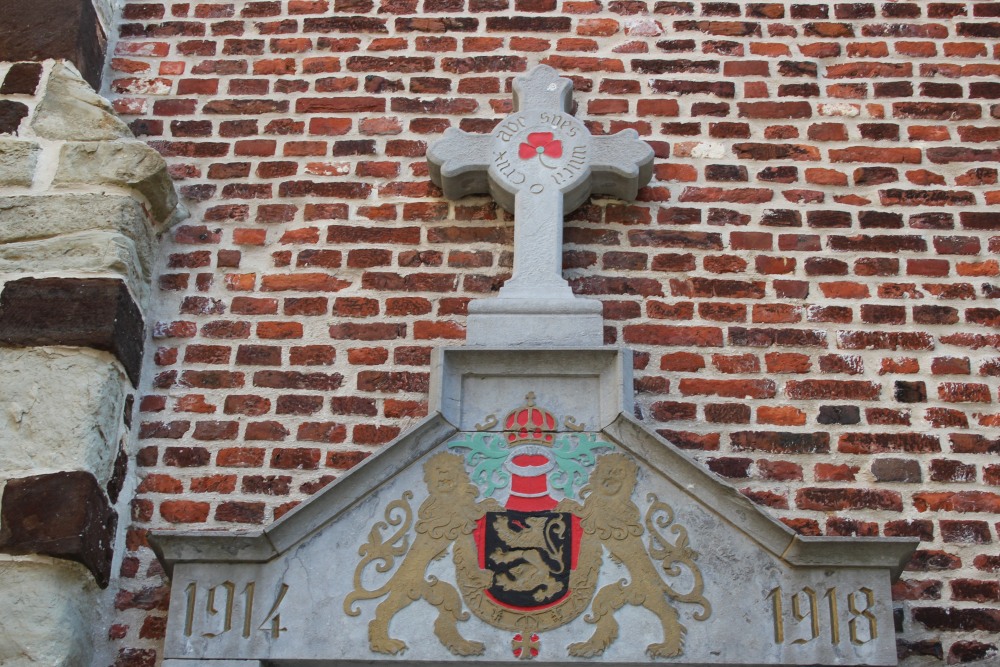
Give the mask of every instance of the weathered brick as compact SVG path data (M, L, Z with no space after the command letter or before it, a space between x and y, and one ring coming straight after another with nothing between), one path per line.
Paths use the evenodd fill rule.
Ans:
M940 451L940 444L937 436L912 433L862 433L845 433L839 436L838 450L847 453L909 452L914 453L935 452Z
M829 434L824 432L808 433L786 432L750 431L742 431L731 433L732 448L736 451L759 451L786 454L799 454L828 453L830 449L830 443Z
M848 509L862 509L902 511L903 507L901 496L898 492L883 490L846 488L841 489L821 488L803 488L796 493L796 505L801 509L807 509L827 511L834 511Z

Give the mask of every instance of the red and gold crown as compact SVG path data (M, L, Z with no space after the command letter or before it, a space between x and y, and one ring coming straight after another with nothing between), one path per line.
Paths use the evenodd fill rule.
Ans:
M525 396L526 403L512 411L508 414L504 422L504 431L508 440L511 444L525 442L552 446L556 429L556 419L552 413L542 408L535 406L535 395L532 391Z

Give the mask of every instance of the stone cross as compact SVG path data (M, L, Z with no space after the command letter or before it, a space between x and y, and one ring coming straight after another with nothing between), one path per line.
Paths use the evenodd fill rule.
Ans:
M513 274L494 299L470 303L468 343L490 345L601 344L603 337L599 302L576 298L562 275L562 241L564 216L584 203L593 194L606 194L630 201L652 176L653 150L631 129L609 136L592 136L582 122L571 115L572 83L542 64L513 82L515 112L499 123L490 135L476 135L452 128L427 152L431 177L448 198L457 199L468 195L489 193L515 217Z

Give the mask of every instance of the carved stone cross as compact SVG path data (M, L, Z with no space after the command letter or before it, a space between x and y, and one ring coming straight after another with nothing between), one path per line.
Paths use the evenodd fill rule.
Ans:
M448 198L457 199L468 195L489 193L515 217L513 274L494 299L471 302L467 343L483 345L600 345L603 340L600 302L576 298L562 275L563 217L584 203L593 194L606 194L630 201L651 178L653 151L632 129L609 136L592 136L583 123L571 115L572 83L542 64L513 82L515 112L499 123L490 135L476 135L452 128L427 152L431 177Z

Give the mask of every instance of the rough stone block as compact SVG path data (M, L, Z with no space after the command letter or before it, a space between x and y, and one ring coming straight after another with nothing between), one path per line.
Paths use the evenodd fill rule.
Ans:
M81 566L69 563L44 563L25 561L6 561L0 569L0 608L4 609L4 619L0 627L0 663L6 667L38 667L42 665L57 667L90 667L92 658L92 648L95 642L93 628L93 610L97 592L96 587Z
M119 359L133 385L137 384L142 359L144 326L142 315L123 281L103 278L78 279L66 278L24 279L6 282L0 295L0 341L19 346L64 345L88 347L111 352Z
M31 187L33 176L40 150L39 145L33 142L10 139L0 139L0 186L12 186Z
M42 470L84 470L94 474L101 484L106 484L111 475L118 446L117 439L125 401L126 389L121 370L107 355L88 351L36 347L24 349L0 348L0 470L6 476L27 476Z
M106 277L113 276L122 278L137 298L141 308L148 302L151 258L148 246L138 247L134 241L118 233L102 231L86 231L52 238L0 245L0 274L59 274L69 277Z
M73 141L104 141L133 137L127 125L115 115L110 104L94 91L82 77L70 67L62 63L57 63L50 73L44 94L37 107L30 126L39 136L47 139Z
M59 165L53 181L55 188L83 185L110 185L132 189L140 193L148 200L153 219L161 223L167 220L177 205L177 196L163 159L155 150L138 141L122 141L118 142L68 142L62 148Z
M140 203L131 197L96 194L69 194L59 195L0 197L0 243L34 240L96 229L118 232L133 240L144 255L150 253L153 246L152 232Z
M100 587L105 588L109 581L117 516L102 488L91 473L79 471L54 473L10 480L6 483L0 503L0 551L12 554L40 554L79 562L90 570Z

